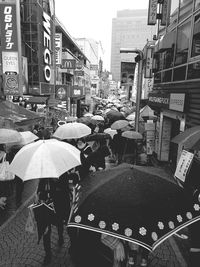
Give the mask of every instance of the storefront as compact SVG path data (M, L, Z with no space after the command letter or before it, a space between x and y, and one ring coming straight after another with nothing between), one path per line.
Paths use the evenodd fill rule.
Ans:
M81 117L81 106L85 104L85 98L84 87L82 86L73 86L71 87L70 96L70 115L76 117Z
M148 105L157 112L158 118L155 124L155 146L154 151L157 155L157 159L161 161L168 161L172 163L172 167L175 167L178 158L182 148L170 142L172 138L185 130L186 116L185 112L186 108L185 99L187 95L179 93L149 93L149 101Z

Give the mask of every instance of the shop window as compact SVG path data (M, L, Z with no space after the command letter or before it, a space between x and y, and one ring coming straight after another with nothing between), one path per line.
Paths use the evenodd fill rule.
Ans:
M175 65L179 65L187 62L189 45L189 41L191 32L191 20L188 20L187 22L181 25L177 28L177 45L176 52Z
M191 15L193 7L193 0L180 0L180 5L179 18L179 22L181 21L190 15Z
M161 73L159 72L160 73L155 73L154 76L154 83L161 83Z
M191 79L200 79L200 61L197 62L189 65L188 68L187 78L188 80Z
M193 35L192 46L191 57L199 56L200 54L200 14L198 14L198 15L194 17L194 26Z
M195 10L199 9L200 7L200 0L195 0Z
M179 0L174 0L172 1L171 2L170 18L170 24L172 24L177 23L178 17L179 4Z
M174 70L173 81L181 81L185 80L186 70L186 66L182 66L184 67L175 68Z
M172 76L172 70L168 70L170 71L164 71L162 74L162 82L171 82Z

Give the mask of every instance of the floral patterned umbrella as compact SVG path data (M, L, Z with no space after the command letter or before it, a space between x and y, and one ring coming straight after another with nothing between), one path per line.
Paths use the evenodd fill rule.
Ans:
M166 239L188 225L200 220L200 204L194 200L192 196L182 188L176 184L176 182L152 173L143 166L141 168L126 164L122 164L117 167L104 171L94 173L91 177L87 178L82 182L82 186L80 192L76 198L78 202L72 206L73 212L69 222L68 227L73 227L82 228L91 231L108 234L116 237L139 245L149 250L153 250Z

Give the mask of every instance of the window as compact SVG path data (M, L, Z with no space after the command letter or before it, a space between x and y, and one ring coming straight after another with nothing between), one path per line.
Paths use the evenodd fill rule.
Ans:
M161 83L161 73L159 72L160 73L155 73L154 78L154 83Z
M165 82L171 82L172 74L172 70L168 70L170 71L164 71L162 74L162 81Z
M179 65L187 62L188 54L189 42L191 30L191 22L189 19L188 21L177 28L177 45L176 52L175 65Z
M181 81L185 80L186 68L186 66L182 66L184 67L181 67L174 69L173 81Z
M188 68L187 79L200 79L200 61L197 62L189 65Z
M179 1L180 0L172 0L171 3L170 18L170 24L176 23L178 18Z
M200 54L200 15L199 13L196 17L195 15L194 22L194 28L193 35L192 46L191 57L199 56Z
M196 9L200 8L200 0L196 0L195 3L195 9Z
M179 18L179 22L181 21L189 15L191 15L193 7L193 0L180 0L180 7Z

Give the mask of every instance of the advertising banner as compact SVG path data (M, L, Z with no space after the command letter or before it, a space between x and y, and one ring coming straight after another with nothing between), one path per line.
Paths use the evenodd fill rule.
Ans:
M61 68L64 69L76 69L76 60L74 59L62 59L62 63Z
M22 55L22 88L23 94L28 94L28 68L27 57L23 57Z
M63 84L65 85L56 85L56 90L55 88L56 94L56 99L58 99L62 101L66 101L65 100L67 101L70 93L70 85L69 85Z
M56 65L61 65L62 59L62 33L56 33L55 36L55 53Z
M13 72L8 72L5 74L3 74L4 88L4 94L7 95L19 95L19 78L17 73Z
M2 67L3 73L12 72L14 72L18 74L19 73L18 56L18 52L10 51L2 51Z
M170 19L170 11L171 1L165 0L163 0L161 12L162 16L161 21L161 26L165 26L169 25Z
M83 86L72 86L71 89L71 95L69 96L74 97L79 97L83 96Z
M16 9L16 5L17 4L13 3L0 2L0 28L1 36L0 34L1 40L1 47L2 51L16 51L18 50L17 33L17 28Z
M156 24L157 16L157 8L158 0L149 0L148 16L147 26L148 25L154 25Z
M132 62L121 62L121 86L129 84L127 85L133 85L134 80L134 76L136 63Z
M153 48L148 47L146 53L146 62L144 68L144 78L152 78L153 61Z

